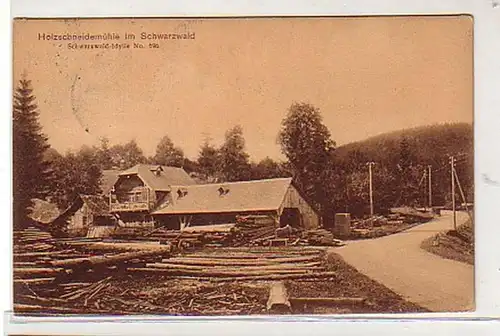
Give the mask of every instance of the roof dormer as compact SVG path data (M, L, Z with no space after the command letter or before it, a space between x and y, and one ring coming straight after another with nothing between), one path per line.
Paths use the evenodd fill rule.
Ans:
M150 168L150 172L151 170L155 176L160 176L164 170L163 169L161 165L155 167L154 166Z
M219 196L223 196L229 193L229 188L226 186L221 185L218 189L219 195Z

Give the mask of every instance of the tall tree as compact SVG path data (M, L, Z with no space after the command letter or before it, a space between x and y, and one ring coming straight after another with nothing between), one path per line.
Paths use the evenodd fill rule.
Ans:
M95 154L96 149L84 146L77 153L69 152L63 156L55 157L52 162L55 169L57 189L52 196L54 200L61 209L65 209L78 194L84 194L95 195L101 192L100 187L102 176L102 171Z
M285 177L289 176L285 170L282 163L277 162L267 156L256 164L252 164L252 179L265 179Z
M199 154L197 161L199 170L204 177L208 179L217 177L219 157L219 153L217 149L210 143L208 139L205 139L200 149Z
M105 137L101 137L103 138L100 138L100 142L99 147L96 148L96 164L97 164L104 170L108 169L112 169L113 166L112 155L109 144L109 139Z
M419 193L418 178L419 172L424 171L416 165L416 149L414 145L408 137L403 136L400 142L398 162L396 168L396 182L399 186L400 192L395 204L400 205L413 205L420 196Z
M119 144L111 147L110 150L114 167L121 169L126 169L140 163L146 163L146 158L135 140L132 140L127 143L123 145Z
M281 146L282 151L288 159L293 170L295 182L298 186L313 203L322 211L325 217L330 210L330 194L333 190L333 183L332 179L334 175L331 165L331 156L335 147L335 143L331 138L330 132L324 124L319 110L310 104L302 103L293 103L289 109L287 116L283 119L281 127L278 137L278 141Z
M184 154L181 148L175 146L171 139L167 136L164 136L159 142L157 146L156 151L154 158L153 158L156 164L166 165L167 166L182 167L184 163Z
M42 132L42 128L39 122L39 114L30 80L22 78L19 82L15 90L13 100L13 203L14 223L15 227L20 227L28 220L28 216L32 205L32 199L37 198L43 199L49 194L50 190L52 172L49 163L44 160L44 154L49 147L48 139Z
M219 151L220 153L219 167L223 181L240 181L249 180L251 177L251 172L249 160L249 156L245 151L245 141L243 135L243 130L240 125L236 125L225 133L225 140Z

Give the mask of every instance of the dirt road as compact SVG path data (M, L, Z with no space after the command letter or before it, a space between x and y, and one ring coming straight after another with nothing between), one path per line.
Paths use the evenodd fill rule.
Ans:
M388 287L408 300L433 311L466 311L474 309L474 273L472 265L445 259L421 249L420 245L423 240L439 232L451 229L453 225L451 212L443 212L441 217L429 222L400 233L376 239L349 242L345 247L331 249L331 251L339 254L350 264L364 274ZM467 213L457 213L457 221L459 225L467 220Z

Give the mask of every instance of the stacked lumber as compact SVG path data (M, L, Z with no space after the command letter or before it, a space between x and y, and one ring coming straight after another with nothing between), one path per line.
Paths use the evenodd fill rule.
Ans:
M13 232L14 246L14 251L19 250L47 250L53 247L54 240L49 232L43 231L38 228L34 227L29 227L22 230L16 230Z
M227 244L233 246L262 246L267 245L268 241L275 238L275 231L277 228L276 220L268 216L258 216L252 215L250 216L241 216L237 217L237 222L230 237L228 237Z
M308 230L303 232L302 237L306 242L307 245L316 246L342 246L345 244L340 240L335 238L332 232L324 229L317 229L315 230Z
M406 223L411 223L415 222L422 223L426 222L434 218L434 215L430 212L421 211L414 208L408 207L401 207L397 208L391 208L390 211L392 214L396 214Z
M168 259L164 259L160 262L148 263L142 268L130 268L129 271L136 272L160 274L174 278L191 278L199 280L218 281L297 279L331 277L331 273L326 271L320 251L316 250L282 249L263 249L235 250L227 249L211 252L202 251Z
M13 236L14 240L13 251L13 265L14 283L29 283L33 284L50 283L60 276L64 276L66 273L63 269L56 267L47 267L47 261L58 260L82 255L71 249L61 249L56 243L51 234L34 227L29 227L22 230L15 230Z
M170 252L169 246L162 249L147 250L141 251L117 253L110 255L99 255L76 258L61 260L54 260L47 262L50 266L59 268L75 270L86 270L106 267L125 266L131 264L135 265L140 264L144 264L149 261L160 259L165 256L168 256Z
M146 227L128 227L118 226L120 227L116 227L114 231L111 235L112 238L117 239L133 240L140 239L140 237L145 237L148 232L152 230L151 229Z

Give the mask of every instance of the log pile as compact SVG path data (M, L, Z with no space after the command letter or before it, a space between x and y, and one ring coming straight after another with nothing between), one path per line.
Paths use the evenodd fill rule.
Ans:
M306 245L317 246L342 246L345 244L340 240L335 238L332 232L324 229L318 229L316 230L308 230L303 232L302 237L306 242Z
M43 231L38 228L33 227L29 227L22 230L16 230L13 232L14 246L14 252L33 251L46 251L52 249L55 241L49 232Z
M232 246L238 247L239 246L266 246L269 240L275 238L275 231L278 227L275 219L268 216L238 216L236 224L227 240L226 244Z
M116 227L114 231L111 235L112 238L118 240L122 239L127 240L141 240L141 238L146 237L147 237L147 235L151 230L150 228L144 227L124 227L118 226L120 227ZM151 238L147 238L145 239L149 239Z
M133 272L160 274L170 278L189 278L198 280L213 281L268 280L301 279L326 278L335 276L331 272L327 272L322 261L321 251L313 250L287 249L271 249L267 248L261 249L254 248L250 249L235 249L227 248L222 251L192 253L177 257L167 259L154 263L147 263L145 267L128 269Z
M85 256L85 255L71 248L62 248L50 234L37 228L30 227L23 230L18 230L14 231L13 260L13 265L14 283L29 283L34 284L49 283L60 277L64 277L67 273L64 269L46 264L52 261Z
M406 223L423 223L428 221L434 218L434 216L431 212L421 211L414 208L408 207L401 207L397 208L391 208L390 211L393 214L398 215L398 218L402 220Z
M48 233L35 228L14 231L14 252L13 256L14 266L14 283L26 283L37 284L57 282L65 280L71 274L74 278L76 272L81 274L89 270L120 267L125 268L131 265L135 267L144 265L148 262L158 261L170 254L170 245L160 248L120 253L115 252L104 254L97 252L83 251L88 244L96 241L84 238L78 239L60 239L56 240Z

